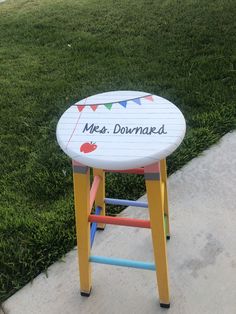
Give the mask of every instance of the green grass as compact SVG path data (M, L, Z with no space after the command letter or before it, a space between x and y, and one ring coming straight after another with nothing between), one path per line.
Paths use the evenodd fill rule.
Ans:
M175 171L212 144L217 142L221 136L235 128L236 124L236 18L236 5L234 0L182 1L172 0L102 0L29 0L7 1L0 5L0 130L1 138L0 171L1 175L0 224L0 299L4 300L59 258L75 245L75 239L71 168L70 161L58 147L55 136L55 128L59 117L72 101L103 91L123 89L144 90L167 98L177 105L183 112L187 121L187 135L181 147L168 159L169 173ZM134 176L118 175L108 175L109 195L115 197L136 198L144 192L143 180ZM110 208L111 213L115 212L115 208Z

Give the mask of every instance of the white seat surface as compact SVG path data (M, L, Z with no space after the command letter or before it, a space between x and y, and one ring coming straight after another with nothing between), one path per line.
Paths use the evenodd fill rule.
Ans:
M82 164L92 167L113 170L124 170L149 165L170 155L180 144L184 138L186 127L185 120L180 110L173 104L169 101L161 97L144 92L136 91L114 91L95 95L84 99L76 103L67 109L61 117L58 123L56 132L59 145L66 154L74 160Z

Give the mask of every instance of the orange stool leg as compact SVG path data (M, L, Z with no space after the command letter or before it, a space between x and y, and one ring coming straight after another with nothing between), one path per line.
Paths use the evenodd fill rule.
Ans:
M87 167L79 164L73 161L73 171L74 193L75 214L76 220L76 230L77 238L78 256L79 262L80 284L80 290L82 296L89 296L91 291L91 265L89 261L90 253L90 224L88 221L90 202L90 169Z
M169 288L168 279L168 267L167 263L166 240L165 230L164 211L164 183L163 185L160 169L160 162L144 168L147 194L149 209L150 220L155 263L156 267L156 273L159 293L160 305L167 308L170 306Z

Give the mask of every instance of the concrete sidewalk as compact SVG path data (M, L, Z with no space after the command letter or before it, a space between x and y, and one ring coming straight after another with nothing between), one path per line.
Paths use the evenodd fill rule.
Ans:
M43 274L39 275L33 282L27 285L3 304L3 312L9 314L76 314L80 313L115 314L171 313L180 314L232 314L236 313L236 202L236 132L232 132L223 137L219 144L204 152L203 155L193 160L182 169L171 176L168 181L171 216L171 239L168 243L169 270L170 274L171 308L167 310L160 308L157 294L155 272L103 265L93 264L93 289L90 298L81 297L79 293L79 285L76 249L67 254L64 262L57 262L48 269L48 277ZM107 226L105 231L97 233L92 254L148 261L153 261L150 230L111 226ZM147 217L147 210L140 208L128 208L121 214L124 216L142 218Z

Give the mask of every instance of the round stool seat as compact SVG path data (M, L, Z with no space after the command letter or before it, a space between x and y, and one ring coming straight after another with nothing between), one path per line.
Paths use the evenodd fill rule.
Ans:
M84 99L76 103L67 109L61 117L57 126L57 139L60 146L65 153L75 161L91 167L112 170L122 170L146 166L154 163L164 158L172 153L180 144L184 138L186 127L185 120L180 110L173 104L169 101L161 97L144 92L136 91L113 91L95 95Z

